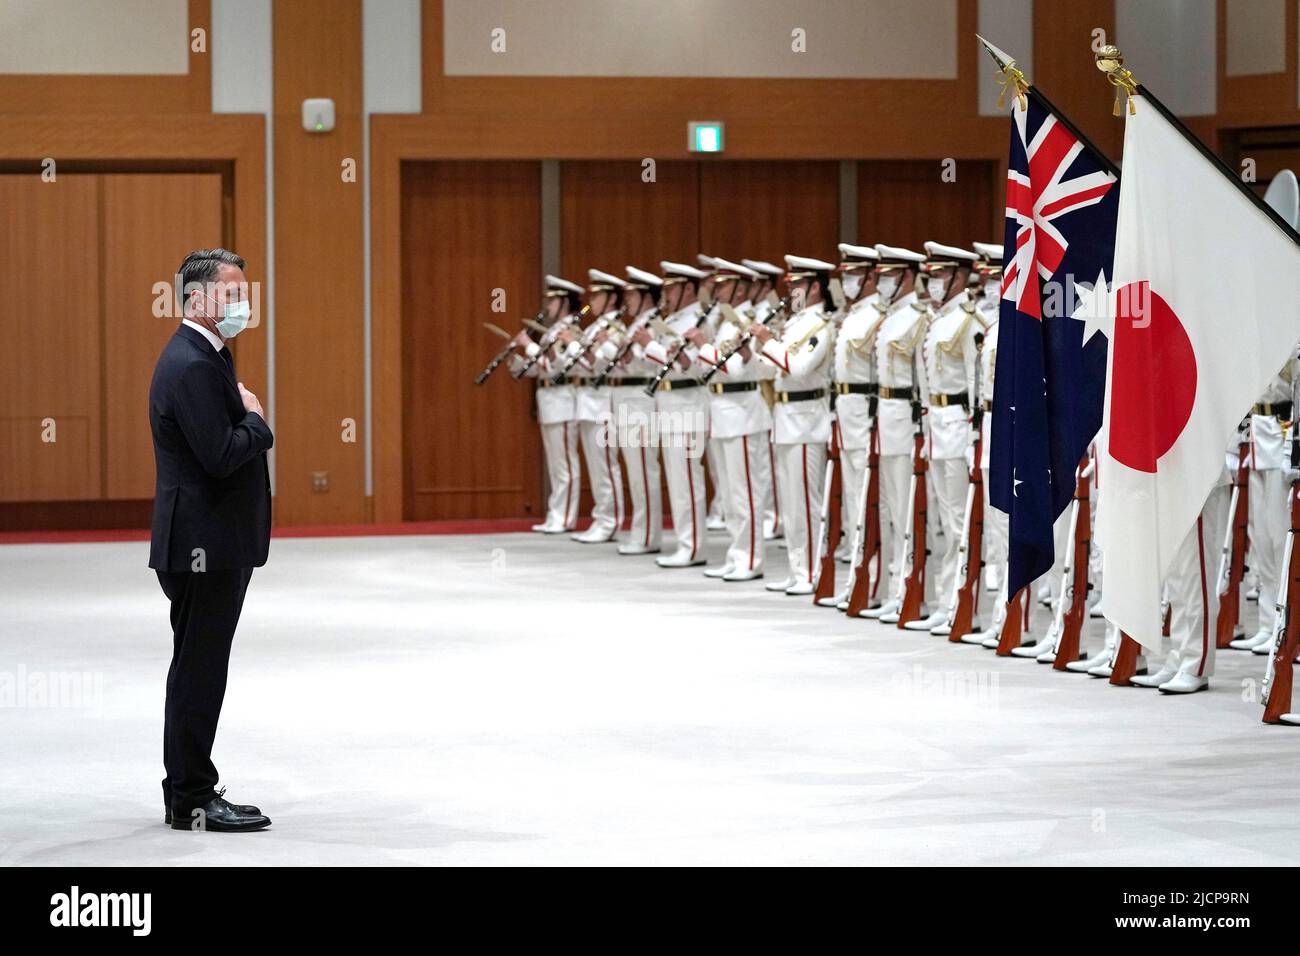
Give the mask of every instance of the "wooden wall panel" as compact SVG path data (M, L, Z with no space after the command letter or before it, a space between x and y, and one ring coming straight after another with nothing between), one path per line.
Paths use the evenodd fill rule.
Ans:
M366 521L364 438L365 408L364 264L363 247L361 0L339 0L325 5L311 0L273 0L276 258L275 295L276 397L273 410L276 439L276 521L282 524L328 524ZM325 134L307 133L301 125L301 101L308 97L332 97L336 104L336 128ZM325 472L329 491L313 492L313 473ZM355 441L345 441L344 419L355 422ZM352 159L357 174L345 179L343 163Z
M401 247L403 332L402 337L404 518L414 520L543 515L541 453L531 383L513 381L503 367L481 388L471 382L503 342L482 329L483 320L516 331L521 317L536 314L540 288L540 164L520 162L433 162L405 164L403 170ZM506 313L493 313L491 309L495 289L505 290Z
M726 161L705 161L700 163L700 245L703 252L737 261L748 256L782 265L785 253L834 259L839 232L839 174L836 162Z
M594 267L622 276L627 264L658 272L660 260L693 261L699 245L699 163L684 161L656 162L654 182L643 182L641 161L574 161L561 164L561 249L563 274L575 282L586 283L586 269Z
M1093 58L1093 30L1103 30L1108 43L1115 40L1115 0L1034 0L1034 75L1029 78L1081 131L1112 159L1118 159L1122 147L1123 119L1112 116L1113 89L1095 66Z
M0 354L0 501L42 501L98 498L101 494L101 404L102 320L100 284L98 184L96 177L61 174L54 182L44 182L37 174L0 175L0 250L0 287L4 292L7 327ZM43 441L43 420L53 420L54 442Z
M220 174L139 174L107 175L102 178L103 235L105 256L104 295L105 364L104 415L105 497L112 499L152 498L154 491L154 462L148 415L147 391L157 357L177 326L178 318L154 316L155 282L170 283L184 256L193 249L217 246L222 244L222 182Z
M923 252L923 243L928 240L969 248L972 241L1000 241L1002 235L993 225L1004 202L1005 191L997 184L998 166L991 162L962 162L957 167L957 179L953 182L942 181L940 159L902 162L861 162L858 169L858 234L860 241L871 244L884 243Z

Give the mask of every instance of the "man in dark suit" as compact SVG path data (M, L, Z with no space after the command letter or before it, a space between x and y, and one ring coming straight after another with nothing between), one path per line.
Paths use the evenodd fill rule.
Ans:
M253 569L266 563L269 545L271 499L266 454L274 440L258 398L238 383L227 342L250 324L250 309L243 259L224 249L192 251L179 269L184 320L159 357L150 388L150 420L157 468L150 562L168 599L174 645L166 688L163 791L166 821L175 829L241 832L264 829L272 822L255 806L229 804L215 788L219 776L210 756L225 691L231 645Z

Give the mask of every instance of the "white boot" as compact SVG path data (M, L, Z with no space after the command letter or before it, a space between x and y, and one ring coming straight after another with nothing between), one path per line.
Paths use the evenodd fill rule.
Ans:
M1179 673L1167 682L1158 685L1158 690L1165 694L1188 694L1209 689L1209 678L1183 673Z
M1272 635L1270 631L1262 629L1251 635L1232 640L1228 646L1234 649L1252 651L1261 646L1268 648ZM1266 649L1263 653L1267 653Z
M765 590L775 592L784 592L788 588L794 584L793 578L788 577L778 581L773 581L765 584Z
M731 563L725 563L722 565L706 568L703 573L705 577L714 578L723 578L735 571L735 565Z
M722 576L722 580L729 582L741 582L754 580L762 578L764 574L761 567L752 569L736 569Z
M1175 669L1166 665L1160 669L1157 673L1144 675L1136 676L1131 681L1134 685L1142 687L1158 687L1173 679L1176 675Z
M914 631L930 631L934 628L946 623L947 618L947 614L946 610L936 610L927 616L904 624L904 629Z
M679 568L703 565L706 563L704 557L692 558L690 549L679 549L673 554L656 558L656 564L662 568Z
M655 554L659 553L660 549L643 546L630 543L625 543L618 546L617 551L619 555L638 555Z
M793 580L785 590L785 593L790 596L799 596L810 595L815 592L815 588L810 581L793 582Z
M840 593L828 598L818 599L816 602L818 606L832 608L842 608L847 606L847 593Z
M1067 662L1065 666L1066 670L1076 673L1090 673L1091 669L1103 665L1109 665L1111 653L1104 649L1093 656L1086 659Z
M577 542L586 544L609 543L615 540L616 531L607 531L594 525L586 531L570 535L571 539Z
M896 614L901 603L895 599L891 599L874 608L869 608L861 612L860 616L868 619L877 620L886 614ZM895 615L895 623L897 618Z

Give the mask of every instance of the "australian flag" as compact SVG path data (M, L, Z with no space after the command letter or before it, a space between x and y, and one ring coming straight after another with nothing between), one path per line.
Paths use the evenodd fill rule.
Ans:
M1080 296L1103 276L1109 286L1113 263L1119 191L1118 170L1031 87L1014 107L1008 170L1004 267L995 371L990 456L990 501L1009 515L1008 594L1012 595L1050 569L1054 562L1053 523L1073 499L1076 469L1102 424L1107 356L1106 337L1097 333L1084 340L1085 310L1092 308L1090 296Z

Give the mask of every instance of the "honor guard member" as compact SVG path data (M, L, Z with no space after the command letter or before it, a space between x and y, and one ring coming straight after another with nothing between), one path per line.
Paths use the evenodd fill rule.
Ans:
M625 315L628 323L625 341L617 343L609 339L600 345L598 355L605 367L606 383L610 385L613 428L617 444L622 453L631 499L631 520L628 538L617 547L620 554L635 555L659 553L663 528L661 474L655 423L655 398L644 393L658 367L632 339L658 312L657 302L663 282L657 275L628 265L623 290Z
M728 581L749 581L764 576L764 539L762 525L763 490L771 481L768 437L772 427L772 414L759 386L763 379L772 377L772 366L761 361L745 341L753 316L744 303L750 286L760 275L747 267L719 259L715 261L714 295L720 306L721 317L712 343L706 341L703 330L688 330L686 334L699 349L699 358L704 369L718 368L708 385L710 393L710 443L717 448L722 486L728 494L724 507L730 543L723 564L706 569L704 574Z
M708 395L696 374L697 349L683 336L687 330L703 325L707 317L697 298L700 285L709 274L688 264L663 261L662 311L667 314L655 339L648 330L640 330L635 339L643 347L645 357L667 373L655 393L657 430L672 515L675 547L672 553L655 558L659 567L674 568L703 565L704 526L706 505L703 461L708 430Z
M832 423L828 396L832 361L834 331L829 310L829 279L836 266L818 259L786 255L787 286L794 311L778 337L762 323L753 323L749 330L759 345L761 357L776 366L773 436L779 492L783 506L789 577L766 585L767 589L793 595L813 594L812 580L818 559L823 482Z
M728 495L725 485L726 476L721 459L721 451L711 432L706 444L705 462L708 478L713 488L713 495L709 502L705 525L707 531L721 531L726 529L725 509ZM721 320L717 309L713 307L720 260L715 257L701 253L696 256L700 267L709 277L702 283L700 299L709 317L701 331L703 336L710 341L714 340Z
M977 354L975 336L985 331L973 297L966 288L978 254L967 250L930 241L925 244L927 258L922 269L931 316L923 342L923 349L929 441L929 487L933 492L931 507L936 506L944 543L936 574L936 599L930 616L906 623L905 629L930 631L944 626L952 609L954 580L958 570L972 451L970 419Z
M544 523L532 527L533 531L552 534L572 531L576 522L581 486L574 389L567 378L557 379L559 355L573 338L571 327L576 320L583 290L580 285L550 274L546 277L542 318L547 330L535 344L521 331L515 341L521 355L512 359L513 370L517 373L531 361L531 367L523 374L537 381L536 403L550 490Z
M850 556L856 554L865 528L861 527L872 420L870 409L872 396L876 395L875 338L885 315L875 291L876 275L874 268L879 256L874 247L840 243L841 262L839 272L846 310L836 330L833 369L833 387L836 393L834 412L842 472L844 526ZM822 600L824 606L846 606L848 591L843 589L840 594ZM845 589L851 584L851 577L844 582ZM882 554L887 552L887 546L882 544Z
M1276 614L1276 605L1282 573L1280 566L1289 520L1287 471L1289 467L1287 430L1292 419L1292 383L1297 372L1297 361L1291 357L1274 378L1254 407L1248 421L1249 460L1248 532L1250 564L1258 579L1258 627L1255 633L1232 641L1230 647L1243 650L1259 650L1262 655L1268 653Z
M1217 542L1221 542L1227 526L1232 474L1225 466L1216 485L1211 491L1199 517L1178 548L1165 578L1165 592L1170 608L1170 648L1162 667L1153 674L1133 676L1131 684L1141 687L1156 687L1164 694L1187 694L1207 689L1214 670L1218 600L1214 567L1210 562Z
M773 300L777 294L777 286L784 274L784 269L763 260L742 259L742 264L759 274L760 278L750 295L754 304L754 321L766 322L775 306ZM766 541L783 537L779 496L776 478L775 454L769 434L769 470L774 478L765 492L763 533ZM771 400L771 384L766 387L767 399Z
M981 443L981 465L986 498L984 516L985 567L984 576L986 591L999 591L1007 556L1008 518L1005 513L993 507L988 499L992 412L1003 270L1003 246L997 243L976 242L972 245L981 258L975 267L982 293L975 304L986 331L981 354L981 393L977 398L983 410L983 423Z
M621 469L610 423L612 416L611 387L605 384L595 385L593 380L606 364L597 358L596 351L612 334L622 335L622 298L625 282L619 277L591 268L588 274L587 303L594 318L576 341L567 348L566 355L572 364L570 374L574 381L576 423L593 497L592 520L589 529L570 537L581 543L606 543L614 541L623 524L623 485Z
M915 287L925 255L906 249L877 244L876 295L887 310L876 337L875 356L879 394L878 421L882 530L887 523L893 546L889 559L892 580L887 599L878 607L863 612L862 616L896 625L903 596L906 537L910 519L908 491L911 483L915 428L911 411L915 386L925 391L920 356L928 312ZM927 592L931 589L934 575L928 575ZM923 381L916 382L918 368Z

